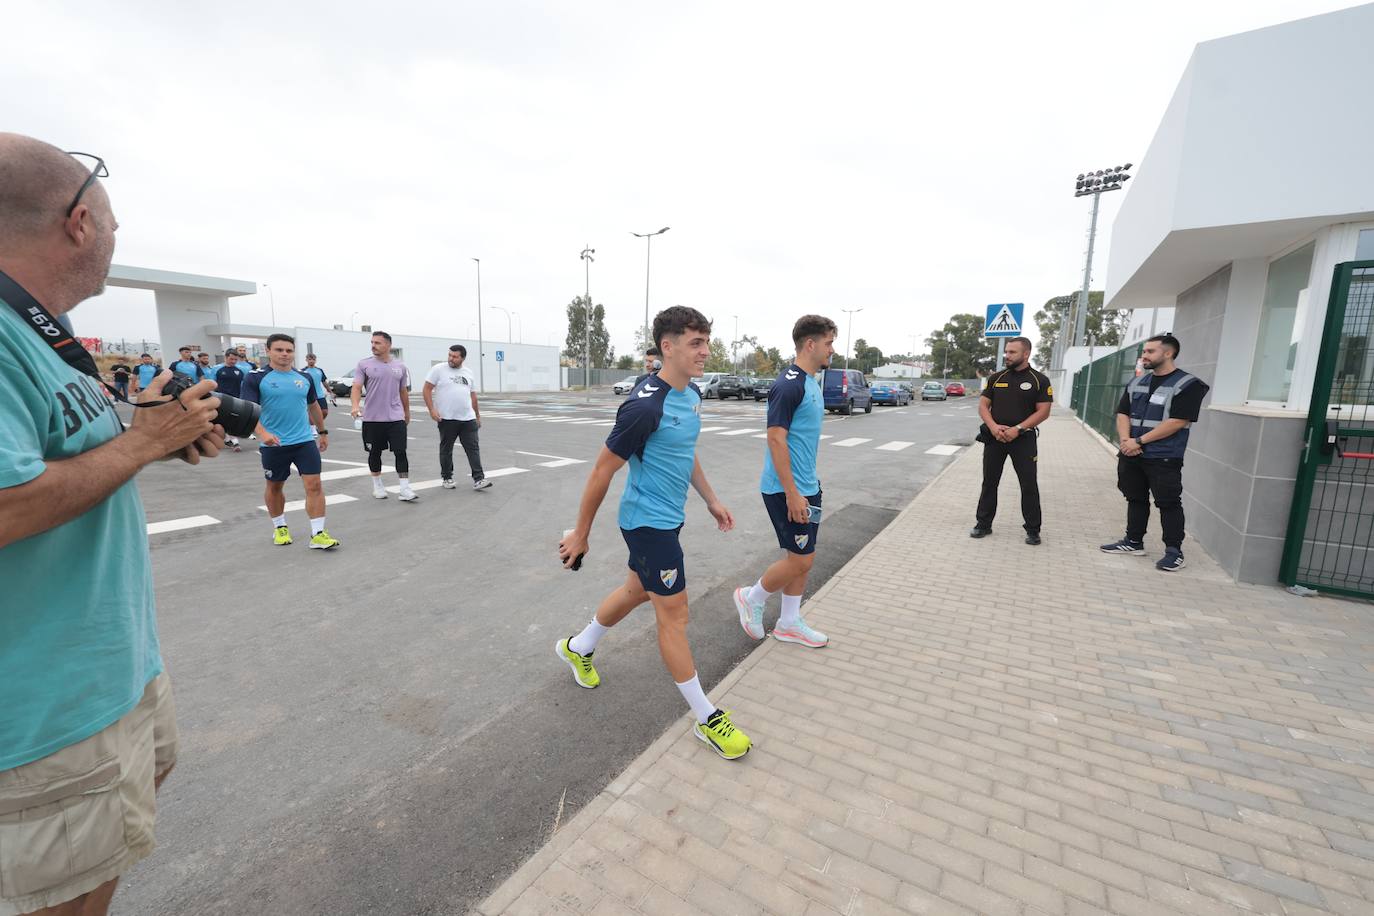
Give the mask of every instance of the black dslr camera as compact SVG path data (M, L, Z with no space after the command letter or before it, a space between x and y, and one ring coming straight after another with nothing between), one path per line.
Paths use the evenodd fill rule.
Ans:
M207 398L212 396L219 398L220 402L214 422L223 427L227 436L239 438L251 435L257 427L261 411L260 405L243 399L223 394L206 394ZM176 372L173 377L162 389L163 394L179 400L183 393L197 382L184 373Z

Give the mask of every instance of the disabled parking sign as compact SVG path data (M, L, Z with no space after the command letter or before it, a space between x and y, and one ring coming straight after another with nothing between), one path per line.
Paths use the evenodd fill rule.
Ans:
M1024 311L1024 303L987 304L986 311L984 338L1004 338L1021 336Z

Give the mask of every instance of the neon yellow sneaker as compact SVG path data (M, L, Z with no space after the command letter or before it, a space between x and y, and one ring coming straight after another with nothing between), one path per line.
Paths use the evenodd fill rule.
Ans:
M340 541L332 537L327 531L322 530L318 534L314 535L309 543L309 548L314 549L330 549L340 545Z
M582 656L571 650L569 646L570 638L565 638L558 641L555 646L556 654L566 662L572 669L576 683L583 688L593 689L600 685L600 678L591 661L592 654Z
M274 536L274 545L277 546L289 545L293 543L288 527L284 526L275 527Z
M728 760L738 759L746 754L752 746L751 739L731 723L728 711L717 709L708 719L706 723L693 725L693 731L697 738L707 744L721 757Z

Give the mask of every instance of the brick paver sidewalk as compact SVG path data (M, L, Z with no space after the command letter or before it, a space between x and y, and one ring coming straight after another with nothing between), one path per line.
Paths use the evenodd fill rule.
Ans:
M1189 567L1174 575L1155 571L1157 515L1147 544L1151 559L1103 555L1095 546L1120 536L1125 517L1110 454L1072 419L1055 418L1040 441L1046 543L1035 549L1022 544L1014 475L1008 467L995 535L977 542L967 537L980 479L980 446L963 454L805 607L807 618L831 635L831 647L815 651L767 640L714 693L757 744L743 761L723 762L690 735L685 716L480 907L482 913L1055 914L1374 913L1374 610L1358 602L1290 597L1279 588L1237 586L1195 545L1185 545ZM696 606L695 615L735 611Z

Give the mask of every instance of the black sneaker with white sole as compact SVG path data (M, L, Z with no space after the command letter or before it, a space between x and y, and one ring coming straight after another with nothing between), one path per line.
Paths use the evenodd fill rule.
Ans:
M1115 542L1101 545L1100 550L1107 553L1125 554L1134 555L1142 555L1144 551L1143 543L1138 541L1133 541L1126 538L1123 538Z
M1155 565L1158 570L1169 572L1180 570L1186 566L1184 557L1181 551L1176 548L1166 548L1165 554Z

